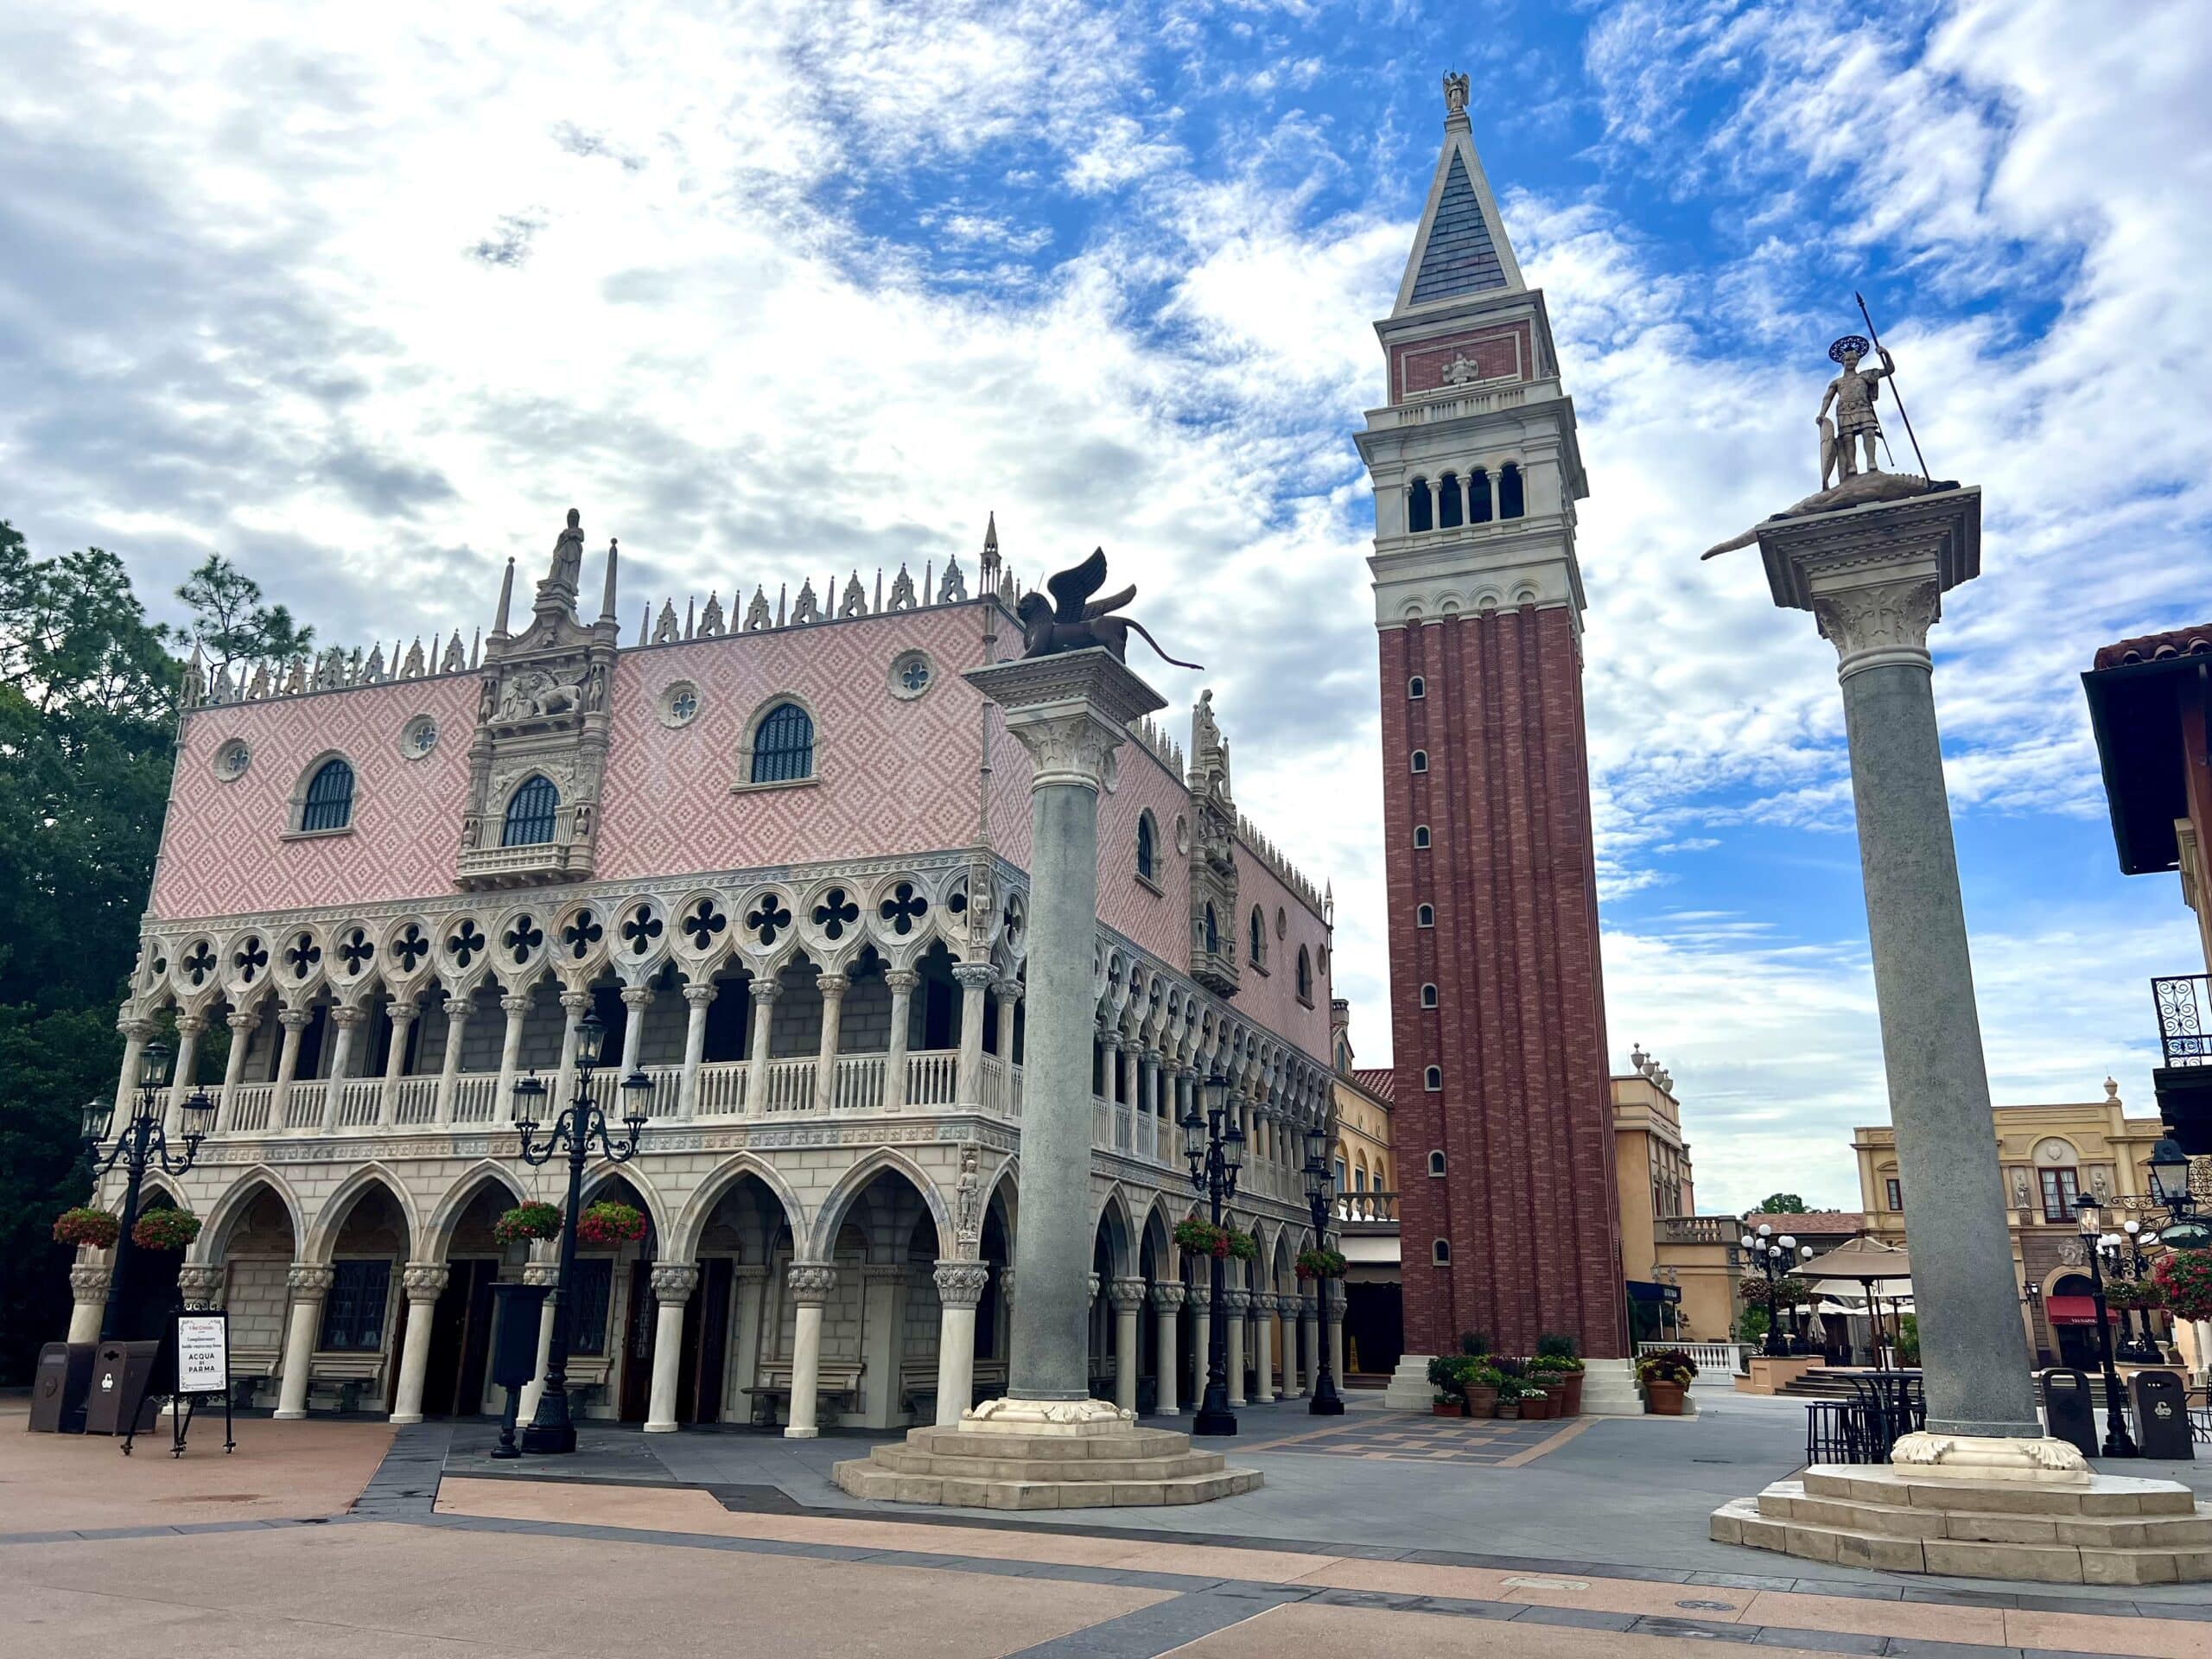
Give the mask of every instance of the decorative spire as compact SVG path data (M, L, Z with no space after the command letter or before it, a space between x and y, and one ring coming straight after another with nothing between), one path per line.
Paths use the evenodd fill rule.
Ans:
M511 555L506 563L493 633L495 638L504 639L508 634L515 566L515 559Z
M1474 147L1465 111L1467 80L1455 73L1446 77L1446 119L1445 137L1393 314L1400 316L1411 308L1526 288L1494 197Z
M614 625L617 621L616 610L619 550L618 538L610 537L604 581L603 600L600 621Z

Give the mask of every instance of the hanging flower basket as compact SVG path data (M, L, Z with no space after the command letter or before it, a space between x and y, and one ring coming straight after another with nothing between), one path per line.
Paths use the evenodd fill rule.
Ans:
M579 1243L601 1248L613 1248L645 1238L648 1228L645 1216L635 1207L617 1202L603 1200L584 1207L577 1217L577 1236Z
M119 1218L111 1211L89 1206L77 1206L63 1212L54 1222L51 1234L56 1242L67 1245L102 1249L112 1247L121 1234Z
M551 1204L531 1201L510 1209L501 1215L492 1229L495 1240L501 1243L552 1240L559 1236L562 1223L559 1211Z
M1331 1279L1343 1276L1346 1269L1346 1259L1341 1252L1325 1248L1308 1248L1300 1252L1294 1265L1296 1275L1300 1280Z
M1257 1258L1257 1245L1251 1236L1230 1226L1217 1227L1210 1222L1192 1217L1178 1224L1172 1236L1179 1249L1194 1255L1249 1261Z
M2164 1306L2165 1294L2158 1283L2153 1279L2139 1281L2108 1281L2105 1287L2106 1299L2108 1307L2124 1310L2150 1310Z
M1804 1279L1794 1276L1783 1276L1770 1286L1764 1275L1747 1275L1739 1281L1739 1298L1749 1306L1770 1307L1777 1306L1786 1308L1798 1306L1812 1300L1811 1287Z
M2152 1268L2152 1281L2164 1296L2164 1305L2179 1319L2194 1320L2212 1319L2212 1250L2195 1249L2175 1252L2161 1258Z
M134 1243L142 1249L153 1251L180 1251L188 1247L199 1235L201 1226L200 1219L190 1211L172 1208L157 1208L145 1211L134 1224L131 1235Z

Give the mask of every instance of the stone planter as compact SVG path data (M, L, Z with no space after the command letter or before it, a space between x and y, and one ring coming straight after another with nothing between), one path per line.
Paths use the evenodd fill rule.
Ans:
M1584 1374L1580 1371L1560 1373L1560 1380L1564 1386L1564 1393L1557 1397L1560 1402L1560 1414L1563 1416L1573 1416L1580 1414L1584 1379Z
M1432 1414L1438 1417L1458 1417L1464 1414L1463 1402L1456 1401L1433 1402Z
M1522 1420L1549 1420L1555 1415L1555 1403L1548 1393L1525 1396L1520 1401L1521 1413Z
M1499 1397L1496 1406L1496 1415L1502 1420L1516 1420L1521 1415L1522 1402L1519 1400Z
M1685 1390L1681 1385L1671 1382L1652 1382L1644 1385L1648 1408L1650 1414L1682 1415Z
M1471 1418L1487 1419L1494 1417L1497 1413L1499 1403L1497 1390L1494 1388L1471 1387L1465 1392L1465 1414Z

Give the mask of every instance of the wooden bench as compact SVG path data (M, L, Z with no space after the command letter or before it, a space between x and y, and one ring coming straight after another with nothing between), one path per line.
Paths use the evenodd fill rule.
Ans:
M919 1421L933 1421L938 1390L938 1368L935 1360L902 1363L900 1374L901 1400L906 1413ZM971 1407L1005 1394L1008 1373L1006 1361L988 1359L975 1362Z
M760 1365L754 1387L743 1390L750 1400L750 1421L756 1426L773 1427L780 1409L787 1409L792 1392L793 1365L788 1359ZM823 1363L817 1369L817 1401L830 1408L825 1421L835 1421L835 1414L852 1408L856 1400L865 1362L844 1363Z
M317 1354L311 1360L307 1403L312 1408L319 1394L334 1399L338 1411L348 1414L359 1410L362 1396L380 1385L385 1359L381 1353Z

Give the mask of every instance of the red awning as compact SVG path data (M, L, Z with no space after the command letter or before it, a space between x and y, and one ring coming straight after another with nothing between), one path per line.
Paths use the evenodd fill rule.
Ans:
M2047 1317L2052 1324L2096 1324L2095 1305L2093 1297L2075 1294L2051 1294L2044 1299Z

